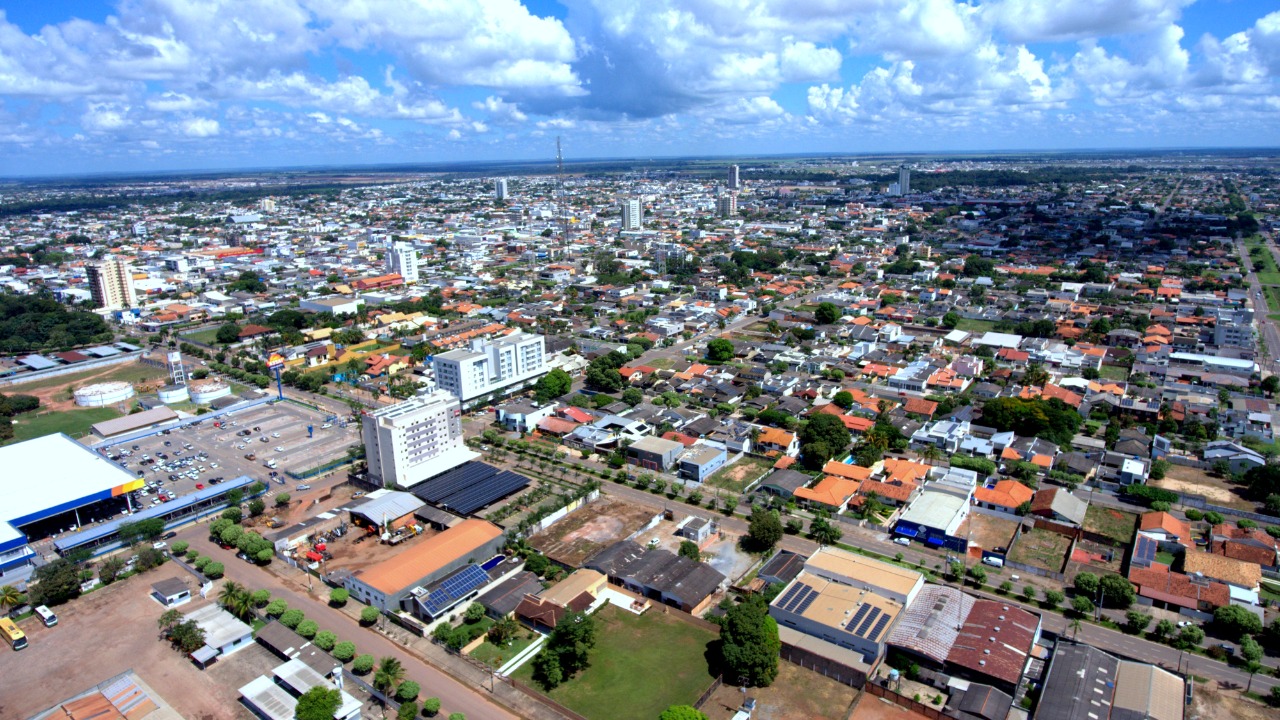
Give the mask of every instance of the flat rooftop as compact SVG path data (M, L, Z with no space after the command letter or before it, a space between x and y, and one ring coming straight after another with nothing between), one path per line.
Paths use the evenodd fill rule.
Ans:
M121 495L141 487L144 483L131 473L64 434L56 433L0 448L0 466L6 469L0 480L0 496L6 500L0 504L0 518L18 527L102 500Z
M891 592L906 596L924 579L921 573L833 547L820 547L805 563L807 569L822 571L860 581L870 586L882 588Z
M871 591L837 583L818 576L802 572L772 603L772 607L787 613L793 613L822 626L869 642L882 643L889 637L888 631L902 610L902 604Z
M966 499L946 492L932 491L927 487L900 517L899 520L914 523L920 526L941 530L951 535L962 520L961 516L969 503Z

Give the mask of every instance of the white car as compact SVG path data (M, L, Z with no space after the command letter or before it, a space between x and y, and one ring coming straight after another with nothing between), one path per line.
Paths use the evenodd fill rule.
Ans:
M283 446L276 446L274 449L275 452L283 452L284 450Z
M311 486L308 484L299 484L296 489L299 491L303 491L311 489Z
M160 541L153 543L153 549L160 550L167 548L168 546L167 542L163 541Z
M321 427L321 429L328 429L332 427L332 423L324 423Z
M219 467L219 464L215 462L210 464L210 468L215 469Z
M278 432L273 432L271 436L273 438L278 438L280 437L280 433Z

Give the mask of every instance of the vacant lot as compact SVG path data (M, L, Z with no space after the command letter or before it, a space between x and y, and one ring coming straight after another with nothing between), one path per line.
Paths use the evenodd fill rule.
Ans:
M157 385L166 378L165 370L138 363L123 363L31 382L12 385L9 390L14 393L37 395L43 399L48 397L56 401L71 402L71 388L102 382L117 381L129 382L135 384L146 384Z
M969 541L986 550L990 550L997 547L1008 547L1019 524L1016 520L988 515L983 513L973 512L962 524L957 532L959 537L967 537Z
M1090 505L1087 511L1084 529L1107 537L1125 547L1132 542L1136 531L1137 515L1098 505Z
M591 652L589 668L549 693L551 698L592 720L651 720L672 704L692 704L712 683L706 656L709 644L717 638L716 633L682 619L678 611L664 612L665 608L658 606L638 616L609 604L595 615L599 623L596 648ZM513 673L515 679L534 687L531 661Z
M715 472L707 481L707 485L724 488L736 492L741 492L749 485L772 470L773 463L769 460L744 456Z
M120 417L122 413L111 407L101 407L18 415L14 419L14 438L9 442L19 442L59 432L63 432L72 437L78 438L88 433L92 424Z
M779 720L842 720L857 693L854 689L814 672L782 660L776 681L769 688L749 688L747 695L757 700L757 716ZM711 720L729 720L742 703L743 695L739 687L726 683L716 690L701 710Z
M1037 567L1054 572L1061 572L1063 568L1071 541L1068 537L1037 528L1024 531L1015 543L1008 556L1011 561Z
M606 496L578 509L544 531L530 538L530 544L551 558L572 567L579 567L587 558L611 544L623 540L646 525L659 511L652 507L630 503L614 497Z
M1123 366L1103 365L1099 370L1100 377L1107 380L1122 381L1127 380L1129 373L1129 369Z
M1246 500L1237 493L1241 486L1234 484L1230 479L1213 477L1201 469L1170 464L1165 478L1149 482L1156 487L1184 493L1202 495L1212 503L1251 511L1255 509L1253 503Z
M975 333L983 333L993 331L996 323L992 321L964 318L960 318L958 323L955 329Z
M217 334L220 327L214 326L191 332L181 334L181 339L191 341L203 343L215 347L219 346L217 339Z

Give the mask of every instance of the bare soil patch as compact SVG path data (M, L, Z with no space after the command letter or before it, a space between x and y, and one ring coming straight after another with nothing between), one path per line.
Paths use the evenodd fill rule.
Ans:
M1150 481L1153 486L1173 491L1205 496L1211 503L1246 510L1254 510L1254 504L1238 495L1238 487L1225 478L1217 478L1200 469L1182 466L1171 465L1164 479Z
M750 688L746 694L757 699L757 716L782 720L843 720L850 704L858 691L830 679L816 672L802 668L789 662L780 661L777 680L768 688ZM718 688L701 708L710 720L728 720L742 703L743 695L740 688L726 683Z
M615 497L605 496L573 512L545 531L530 538L530 544L551 558L572 567L579 567L591 555L616 542L624 539L644 526L659 512L656 508L630 503Z
M1070 538L1045 530L1034 528L1021 534L1008 556L1014 562L1037 567L1054 572L1061 572L1065 564L1067 551L1071 543Z
M968 537L971 543L976 544L987 551L997 547L1010 547L1019 522L1010 518L1001 518L973 511L960 527L958 531L958 537Z

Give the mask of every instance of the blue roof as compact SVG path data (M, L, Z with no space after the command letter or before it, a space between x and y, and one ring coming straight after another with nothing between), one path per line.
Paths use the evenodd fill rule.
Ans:
M428 594L423 600L423 604L428 613L433 617L437 617L448 609L460 599L486 584L489 580L489 576L480 565L468 564L440 582L435 588L431 588Z
M60 365L49 358L39 355L32 354L18 359L18 362L35 370L41 370L53 368Z

